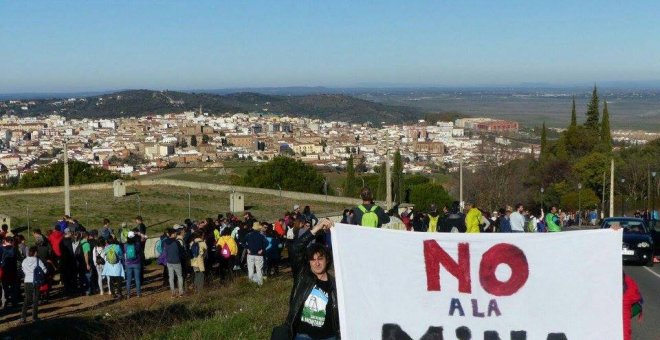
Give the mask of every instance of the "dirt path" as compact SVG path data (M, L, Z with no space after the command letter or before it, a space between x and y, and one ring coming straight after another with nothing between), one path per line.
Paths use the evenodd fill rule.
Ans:
M158 300L171 298L169 294L169 289L163 286L162 275L162 266L152 265L146 268L145 275L145 281L142 285L142 297L139 298L135 297L135 287L132 288L132 296L130 299L118 300L113 299L106 291L105 295L96 294L89 296L80 296L66 299L63 295L63 287L59 284L54 286L51 290L51 297L50 301L44 303L40 303L38 317L43 320L52 319L93 310L97 308L110 305L116 303L139 306L145 306L152 305ZM12 327L17 326L20 319L22 301L18 308L0 311L0 332L4 331ZM31 320L31 310L28 310L28 320ZM98 291L98 284L94 282L94 285ZM123 291L125 295L125 285Z

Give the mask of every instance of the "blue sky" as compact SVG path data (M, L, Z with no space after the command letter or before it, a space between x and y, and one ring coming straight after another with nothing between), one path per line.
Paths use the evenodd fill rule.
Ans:
M333 1L32 1L0 1L0 93L49 91L56 92L141 88L160 89L209 89L233 87L300 86L385 86L426 85L453 86L518 84L524 82L561 84L590 83L602 81L633 81L660 80L660 1Z

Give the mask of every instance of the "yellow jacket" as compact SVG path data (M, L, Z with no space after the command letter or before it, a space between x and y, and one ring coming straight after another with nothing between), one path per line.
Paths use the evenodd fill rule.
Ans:
M206 256L207 250L207 246L205 242L201 238L197 238L192 242L190 244L191 249L193 245L193 244L198 243L199 245L199 252L198 256L191 259L191 267L196 267L199 271L204 272L205 270L204 259Z
M466 233L480 233L480 227L482 216L482 215L479 209L475 208L471 208L466 215L465 219L466 229Z
M231 236L227 235L228 236L221 236L218 241L217 243L218 251L219 251L223 248L225 244L228 244L229 249L231 253L233 256L237 255L238 251L238 247L236 242Z

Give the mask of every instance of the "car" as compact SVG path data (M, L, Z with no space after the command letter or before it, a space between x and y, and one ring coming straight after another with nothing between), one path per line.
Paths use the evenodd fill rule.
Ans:
M617 228L619 227L623 229L622 257L624 262L634 262L652 267L654 262L654 250L656 245L654 240L657 236L655 230L648 227L643 219L637 218L619 217L605 218L601 224L601 229L610 228Z

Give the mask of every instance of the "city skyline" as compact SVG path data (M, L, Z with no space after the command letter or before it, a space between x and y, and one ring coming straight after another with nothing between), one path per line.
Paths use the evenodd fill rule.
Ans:
M287 1L274 3L260 1L247 3L117 1L112 3L71 1L54 3L38 1L27 3L2 3L0 8L6 15L0 23L0 43L8 47L0 57L0 93L104 91L134 88L172 89L176 90L302 86L350 87L461 86L500 86L543 83L564 86L583 85L610 81L657 84L660 79L660 49L650 37L660 35L660 27L655 25L660 8L658 3L579 2L528 3L502 2L494 3L482 2L451 4L423 2L413 4L391 1L370 4L341 1L324 4Z

